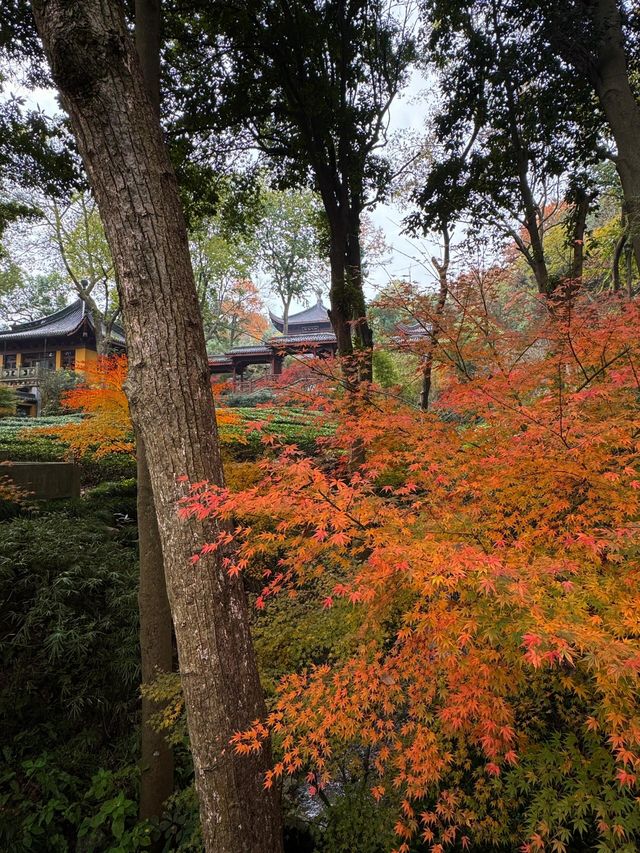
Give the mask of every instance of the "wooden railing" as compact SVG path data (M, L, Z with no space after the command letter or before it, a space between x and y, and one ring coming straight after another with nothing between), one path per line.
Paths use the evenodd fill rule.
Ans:
M39 365L34 366L4 367L0 370L0 382L4 384L19 383L37 385L44 374L49 372L49 368Z

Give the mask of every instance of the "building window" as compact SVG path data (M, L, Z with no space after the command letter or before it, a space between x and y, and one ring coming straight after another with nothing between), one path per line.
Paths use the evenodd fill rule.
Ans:
M52 352L40 352L36 353L25 353L22 357L22 367L34 367L41 366L44 368L53 370L55 367L55 354Z
M75 349L69 350L63 350L61 353L61 366L63 369L72 370L75 368Z
M16 354L4 354L4 362L3 367L9 369L16 368L17 364L17 358Z

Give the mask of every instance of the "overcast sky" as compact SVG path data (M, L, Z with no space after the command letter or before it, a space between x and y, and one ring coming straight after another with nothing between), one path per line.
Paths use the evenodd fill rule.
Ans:
M427 288L436 277L429 267L428 259L437 249L437 245L424 241L415 241L402 234L402 221L409 211L409 204L399 199L392 203L378 205L371 215L374 225L382 229L387 243L391 247L388 262L371 270L367 289L369 298L373 297L378 289L393 279L408 278ZM424 126L426 108L425 103L425 80L416 73L403 93L395 99L390 109L389 136L408 131L420 131ZM54 90L44 89L30 91L13 86L14 91L24 97L30 105L37 105L49 116L60 111ZM279 307L277 299L268 299L267 303L276 313ZM327 281L326 294L330 285ZM293 309L303 307L299 305Z

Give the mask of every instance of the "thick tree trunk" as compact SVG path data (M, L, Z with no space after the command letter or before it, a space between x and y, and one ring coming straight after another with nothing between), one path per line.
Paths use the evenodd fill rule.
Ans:
M233 734L263 716L265 710L249 630L249 622L241 579L228 577L218 553L203 555L195 565L190 557L217 534L211 522L178 519L176 505L188 488L181 478L222 483L222 472L202 326L177 183L163 143L160 127L144 88L142 75L118 0L32 0L37 25L97 200L117 271L129 357L128 395L133 421L145 445L165 563L167 585L175 629L205 845L209 853L276 853L282 849L281 827L276 795L262 786L270 758L268 747L251 757L238 757L229 742Z
M158 674L172 672L173 662L172 623L164 573L163 557L151 484L143 440L138 436L136 443L137 473L137 512L140 574L138 595L140 627L141 671L143 685L153 681ZM163 735L155 731L149 724L150 717L161 710L160 706L143 695L141 721L141 766L139 814L141 820L162 816L164 803L173 791L173 754Z
M140 643L142 684L148 684L161 673L170 673L173 667L173 631L165 578L163 557L153 495L143 440L136 435L137 482L137 512L139 536L139 597ZM150 717L162 709L143 694L141 712L141 765L139 815L141 820L161 817L164 804L173 791L173 753L162 734L155 731L150 723ZM155 113L160 118L160 58L161 0L135 0L135 42L146 88Z
M331 237L330 242L330 268L331 272L330 307L329 315L337 342L337 352L339 356L346 358L352 356L353 352L352 330L350 321L352 316L352 308L345 280L346 231L341 223L330 222Z
M372 352L373 348L373 334L367 320L363 284L361 247L360 242L360 215L354 212L350 218L351 224L347 240L344 273L346 286L352 300L352 308L353 330L357 349L359 353L358 365L360 381L371 382L373 377Z
M640 105L636 100L630 84L620 13L617 0L595 0L586 4L591 13L596 36L596 59L591 65L591 79L609 124L617 149L616 166L621 182L629 224L629 234L638 270L640 270Z
M347 359L347 378L349 382L372 381L372 357L373 335L366 316L366 307L363 288L359 235L353 236L341 221L335 222L330 221L331 234L330 253L331 282L329 315L337 342L337 354ZM359 357L354 361L354 340L356 349L360 353Z

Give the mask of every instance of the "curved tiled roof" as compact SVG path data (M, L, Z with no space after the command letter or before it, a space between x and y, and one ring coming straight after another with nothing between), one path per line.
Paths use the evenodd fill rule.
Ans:
M269 340L269 346L276 348L283 346L302 345L309 343L313 344L332 343L336 343L336 338L333 332L314 332L306 334L291 334L278 336Z
M85 321L94 326L90 314L86 312L86 305L79 299L64 308L48 316L35 321L14 325L10 328L0 331L0 341L15 340L26 340L45 336L54 337L72 335ZM112 329L111 341L124 346L125 342L124 331L119 325L115 324Z
M331 332L317 332L307 334L291 335L282 335L272 338L260 345L252 345L235 347L223 354L211 355L208 359L209 364L212 369L226 367L232 368L234 356L245 360L254 357L263 358L272 354L283 355L280 351L295 352L302 348L311 354L317 346L336 344L336 336Z
M422 323L418 321L414 321L411 323L399 323L396 325L396 329L399 334L411 338L429 337L431 333L432 327L430 323Z
M242 355L268 355L271 351L269 347L264 345L250 345L244 346L235 347L225 354L229 356L233 354Z
M330 324L327 308L323 304L320 298L317 303L309 308L288 317L288 324L289 330L293 326L303 325L324 324ZM285 324L283 318L276 315L269 311L270 320L280 332Z

